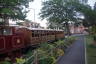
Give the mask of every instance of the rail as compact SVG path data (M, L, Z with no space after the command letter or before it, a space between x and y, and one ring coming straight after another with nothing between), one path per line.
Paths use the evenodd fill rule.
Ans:
M55 48L59 48L59 46L55 46L57 47L50 49L49 53L50 52L52 53L48 55L48 56L40 58L39 55L41 56L41 54L46 54L46 52L39 53L38 54L39 50L35 50L33 53L33 55L26 59L25 62L21 63L24 64L38 64L38 61L42 59L46 58L50 55L53 55L53 51L57 49Z
M19 64L38 64L38 60L40 60L48 57L40 58L38 58L38 55L40 55L40 52L39 54L37 50L33 52L35 53L34 54L28 58L22 63ZM46 52L41 53L44 54ZM54 49L50 50L53 51L53 50Z
M36 58L37 51L34 51L34 54L25 60L26 61L21 64L34 64L36 60L35 58Z

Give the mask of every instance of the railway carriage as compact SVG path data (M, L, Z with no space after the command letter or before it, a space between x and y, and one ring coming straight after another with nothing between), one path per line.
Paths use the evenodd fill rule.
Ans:
M53 30L45 29L47 30L43 29L38 29L30 28L15 26L2 26L4 27L0 26L0 54L7 53L18 50L19 49L26 48L26 47L35 45L46 42L51 41L62 38L64 38L64 32L59 30Z

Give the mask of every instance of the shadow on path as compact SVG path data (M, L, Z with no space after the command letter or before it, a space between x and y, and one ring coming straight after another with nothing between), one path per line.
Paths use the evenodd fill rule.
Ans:
M74 44L70 47L70 50L66 53L65 54L65 55L60 58L57 63L58 64L85 64L85 54L84 41L84 36L82 35L77 36L79 35L76 36L78 37Z

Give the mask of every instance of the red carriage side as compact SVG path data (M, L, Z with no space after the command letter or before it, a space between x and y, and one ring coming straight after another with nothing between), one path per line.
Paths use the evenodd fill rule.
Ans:
M9 26L0 26L0 54L13 51L14 50L16 50L20 48L24 47L24 42L23 35L21 34L17 34L19 35L15 34L14 29L15 31L15 27L10 26L12 27Z

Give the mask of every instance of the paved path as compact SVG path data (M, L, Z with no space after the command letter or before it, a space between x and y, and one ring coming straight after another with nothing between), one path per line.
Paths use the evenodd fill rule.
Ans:
M74 44L72 45L67 53L65 53L65 55L61 57L57 63L58 64L85 64L85 54L84 41L84 37L85 36L82 35L78 36L78 38Z

